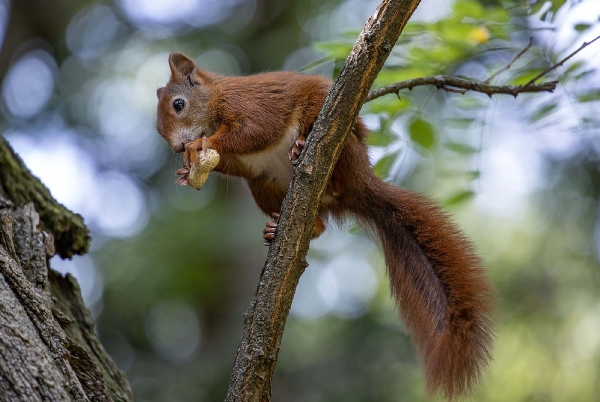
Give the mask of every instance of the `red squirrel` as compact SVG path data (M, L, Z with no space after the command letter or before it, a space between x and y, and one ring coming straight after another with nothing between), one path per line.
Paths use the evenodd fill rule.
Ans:
M325 222L330 218L340 220L352 215L364 228L378 236L384 252L394 298L425 370L426 386L431 394L439 392L451 400L472 390L490 359L493 336L492 331L493 291L474 247L443 210L426 196L382 182L372 171L365 142L368 130L359 118L352 134L348 137L321 202L313 236L318 237L325 229ZM220 153L220 161L215 170L220 173L245 179L259 208L268 215L277 217L291 179L293 165L291 161L297 159L326 98L332 83L327 78L292 72L270 72L247 76L224 76L199 69L193 61L181 53L174 53L168 58L172 76L166 86L158 89L157 130L176 153L184 152L184 167L178 170L180 184L187 184L189 155L205 145ZM267 246L273 238L277 227L276 222L269 222L263 234Z

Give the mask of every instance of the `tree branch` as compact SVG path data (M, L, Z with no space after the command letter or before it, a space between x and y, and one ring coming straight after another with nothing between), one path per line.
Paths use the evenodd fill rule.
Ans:
M520 86L509 85L503 86L491 85L444 75L432 76L412 79L385 86L374 90L368 93L365 103L388 94L398 94L399 90L406 89L412 90L415 86L431 85L435 85L438 89L442 89L448 92L454 92L463 94L469 91L474 91L484 93L490 96L494 94L508 94L513 95L516 90L521 88L520 92L540 92L544 91L553 92L558 82L554 81L540 84L531 84L524 88Z
M445 75L430 76L426 77L411 79L388 85L371 91L366 98L365 103L385 95L394 93L399 95L399 90L406 89L412 90L415 86L434 85L438 88L450 92L463 94L469 91L481 92L486 94L490 97L495 94L508 94L516 97L519 93L532 92L542 92L544 91L553 92L559 81L553 81L537 84L535 82L553 70L562 65L571 58L585 48L600 38L598 37L589 42L585 42L576 50L549 68L539 74L524 85L507 85L501 86L488 84L492 79L502 72L508 70L516 60L529 50L532 44L531 37L528 45L512 59L510 63L483 82L478 82Z
M383 0L365 25L330 92L305 146L304 150L294 171L278 222L278 230L270 248L255 296L246 315L243 335L239 346L230 380L226 401L270 401L271 383L286 320L299 279L307 264L305 259L315 222L319 203L342 149L342 145L353 127L365 97L407 22L421 0Z

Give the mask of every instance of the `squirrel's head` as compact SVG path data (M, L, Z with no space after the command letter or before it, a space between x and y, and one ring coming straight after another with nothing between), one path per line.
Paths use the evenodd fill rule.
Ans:
M214 96L214 82L216 75L200 70L192 60L181 53L172 53L169 58L169 63L171 71L171 77L166 86L157 90L158 103L157 114L157 129L161 136L166 139L174 152L182 152L185 144L205 135L210 136L216 129L214 121L214 106L210 104Z

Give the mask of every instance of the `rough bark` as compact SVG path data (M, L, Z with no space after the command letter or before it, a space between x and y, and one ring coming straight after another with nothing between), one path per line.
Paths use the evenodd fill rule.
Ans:
M22 162L12 151L4 139L0 135L0 401L131 401L131 392L124 375L104 351L93 330L93 321L82 300L79 287L71 275L65 277L49 268L49 261L59 247L66 256L84 252L90 237L81 217L70 212L52 198L49 192L25 167ZM55 243L53 235L41 229L49 228L61 241ZM39 215L35 207L41 210Z
M245 317L243 336L239 346L230 380L226 401L269 401L271 397L271 383L286 320L299 279L307 264L305 260L317 213L318 206L341 151L343 142L352 129L364 100L375 78L420 0L383 0L364 27L332 88L305 146L294 172L278 222L278 231L270 247L266 263L263 269L255 296Z

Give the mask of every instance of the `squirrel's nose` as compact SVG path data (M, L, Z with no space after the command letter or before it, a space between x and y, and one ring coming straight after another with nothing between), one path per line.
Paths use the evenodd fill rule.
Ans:
M171 147L174 153L179 153L183 152L185 148L184 143L178 143L180 144L172 145Z

